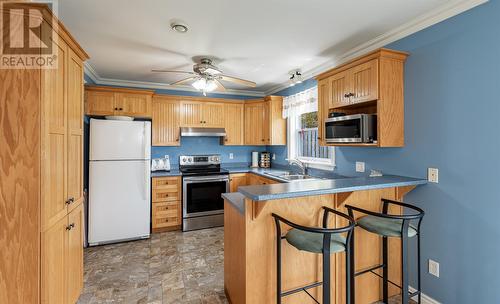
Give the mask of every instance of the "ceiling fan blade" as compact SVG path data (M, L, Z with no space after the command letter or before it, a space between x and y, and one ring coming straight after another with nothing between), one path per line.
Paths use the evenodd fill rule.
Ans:
M154 69L150 70L153 72L157 72L174 73L179 73L186 74L195 75L197 74L193 72L183 71L169 70L163 69Z
M171 85L179 85L184 84L196 79L198 77L190 77L183 79L170 84Z
M238 78L225 75L220 75L220 79L224 81L232 82L251 87L256 87L256 83L254 82Z
M217 89L218 91L222 91L222 92L226 91L225 87L216 79L214 79L215 84L217 85Z

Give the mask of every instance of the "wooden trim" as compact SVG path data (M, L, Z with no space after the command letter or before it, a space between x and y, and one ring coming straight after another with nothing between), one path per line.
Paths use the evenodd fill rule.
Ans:
M409 56L409 53L405 52L382 48L377 50L376 50L365 55L358 57L328 71L318 75L314 78L318 81L336 74L343 71L347 70L358 65L380 57L389 58L395 59L403 61Z
M405 186L401 187L398 187L395 189L396 193L396 199L399 201L401 201L406 194L416 188L416 186Z
M182 226L183 225L177 225L175 226L159 228L152 228L152 233L160 233L165 232L176 231L181 230Z
M216 98L206 97L188 96L176 95L158 94L154 94L153 98L159 98L167 100L172 100L193 101L203 102L224 103L243 103L246 101L242 99L234 99Z
M119 87L98 86L94 85L85 85L85 90L90 91L112 92L118 92L134 94L146 94L153 95L154 91L153 90L141 89L118 88Z
M265 98L260 98L258 99L249 99L244 101L245 104L260 103L265 101Z

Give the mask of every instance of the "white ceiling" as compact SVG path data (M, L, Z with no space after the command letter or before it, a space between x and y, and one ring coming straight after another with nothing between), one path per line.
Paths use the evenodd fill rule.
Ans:
M207 55L217 58L216 63L226 74L254 81L258 84L254 89L228 84L231 89L268 93L283 87L290 69L300 68L307 74L318 72L322 67L331 66L352 50L369 41L390 35L396 29L403 29L421 21L427 22L445 10L455 9L465 2L479 2L459 0L308 0L254 0L250 1L218 0L203 1L181 0L177 1L167 0L59 0L58 15L90 56L89 62L101 82L123 80L132 83L159 83L166 84L182 79L186 75L161 74L149 72L153 68L164 68L191 71L194 56ZM189 25L189 32L184 35L170 30L169 24L174 19L181 20Z

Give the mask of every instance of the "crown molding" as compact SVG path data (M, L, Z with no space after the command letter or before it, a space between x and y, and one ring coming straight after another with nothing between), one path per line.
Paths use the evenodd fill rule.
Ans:
M473 8L489 1L490 0L466 0L447 4L441 6L402 25L356 47L310 70L302 72L303 79L308 79L327 71L355 58L382 47L443 21ZM266 91L265 94L270 95L284 89L290 86L285 82Z
M107 78L100 77L97 72L88 61L84 63L84 68L85 74L89 76L96 85L103 85L114 86L127 87L149 89L162 89L180 91L196 92L199 93L199 91L189 86L173 86L168 84L162 83L149 82L126 80ZM229 95L237 95L255 97L264 97L266 93L259 91L237 90L228 89L223 92L219 91L215 92L218 94Z

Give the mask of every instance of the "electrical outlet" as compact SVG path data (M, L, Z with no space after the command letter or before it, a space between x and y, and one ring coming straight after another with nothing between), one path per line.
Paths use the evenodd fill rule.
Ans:
M276 155L274 152L272 155L272 160L275 160L276 159Z
M429 274L433 275L439 278L440 274L439 267L439 263L431 259L429 259L428 262L428 270Z
M363 162L356 162L356 172L365 172L365 163Z
M428 168L428 181L434 183L438 183L439 181L439 170L436 168Z
M229 159L233 159L234 158L234 154L233 153L229 153Z

